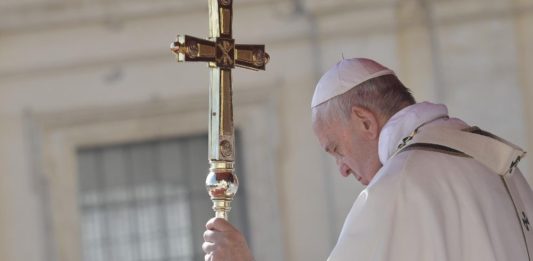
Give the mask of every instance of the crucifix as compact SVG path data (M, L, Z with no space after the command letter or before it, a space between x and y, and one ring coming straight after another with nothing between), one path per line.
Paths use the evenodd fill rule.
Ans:
M184 35L178 35L177 40L171 44L171 51L176 54L178 62L197 61L208 63L210 74L210 82L209 131L208 136L210 169L206 181L206 187L213 203L213 208L216 217L228 219L228 214L231 208L231 202L238 188L238 180L234 170L235 154L235 146L233 116L231 70L236 66L254 70L264 70L269 60L269 56L265 51L264 45L248 45L236 44L232 36L233 0L209 0L209 39L207 40Z

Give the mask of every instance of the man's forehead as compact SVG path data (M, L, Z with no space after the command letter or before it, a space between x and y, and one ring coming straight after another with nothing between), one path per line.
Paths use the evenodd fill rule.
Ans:
M313 128L322 132L334 132L338 130L344 126L344 125L341 119L335 115L331 113L325 113L325 115L314 121L313 122Z
M319 122L319 123L314 124L314 129L315 133L318 138L321 145L326 150L333 145L335 141L336 133L338 130L336 125L337 123L328 122L328 123L323 122Z

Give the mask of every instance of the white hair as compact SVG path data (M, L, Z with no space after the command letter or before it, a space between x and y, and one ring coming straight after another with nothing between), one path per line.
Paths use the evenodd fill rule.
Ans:
M321 122L328 123L332 120L339 119L343 122L348 122L351 116L353 106L359 106L367 109L377 114L377 116L386 120L403 108L416 102L409 89L403 85L395 75L386 75L377 77L364 82L354 87L348 91L321 104L313 108L312 112L313 122Z

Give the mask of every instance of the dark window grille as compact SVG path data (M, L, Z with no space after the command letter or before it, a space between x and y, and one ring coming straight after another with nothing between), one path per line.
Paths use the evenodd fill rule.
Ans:
M213 216L211 204L204 187L208 167L207 160L207 136L198 136L101 147L83 148L78 151L79 199L82 250L83 261L183 261L204 260L204 255L201 249L202 237L205 222ZM233 208L230 214L231 221L246 234L247 228L244 194L241 186L239 193L240 197L233 202ZM237 170L241 183L244 175Z

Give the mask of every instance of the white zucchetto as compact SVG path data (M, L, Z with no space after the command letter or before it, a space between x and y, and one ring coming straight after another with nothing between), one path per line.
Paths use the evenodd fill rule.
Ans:
M380 64L372 60L364 58L354 58L350 59L344 59L339 62L323 75L316 86L312 101L311 107L313 108L333 98L346 92L356 86L364 82L377 77L385 75L394 75L395 73L391 70Z

